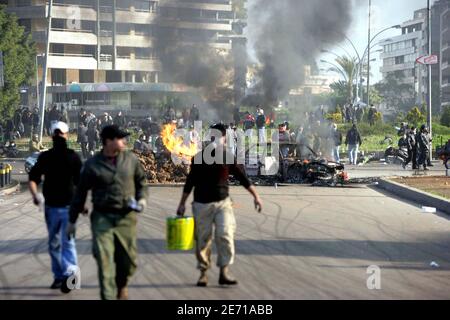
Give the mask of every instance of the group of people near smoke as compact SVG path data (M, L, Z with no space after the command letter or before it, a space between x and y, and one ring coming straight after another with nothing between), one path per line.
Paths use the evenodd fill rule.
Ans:
M140 213L144 212L147 206L148 193L145 172L139 160L133 153L126 150L126 144L129 133L117 125L104 124L100 132L101 150L83 164L76 152L67 146L69 128L66 123L59 121L52 124L51 130L53 142L53 147L39 156L29 175L29 189L35 206L45 207L45 221L48 232L48 249L51 260L53 279L50 289L58 289L65 293L69 293L78 286L81 279L76 246L76 224L80 215L90 215L92 238L92 252L98 267L98 279L101 298L106 300L129 299L128 286L138 267L137 228ZM220 269L218 284L224 286L238 285L238 281L230 274L230 266L234 263L235 255L234 239L236 227L236 222L233 211L233 203L229 195L228 179L231 173L253 197L253 204L256 210L262 212L262 202L253 185L246 175L244 169L224 150L226 131L225 125L217 124L209 128L219 133L210 141L215 143L215 154L223 159L217 163L208 163L202 150L193 162L176 212L181 217L186 213L186 202L191 192L194 192L192 210L195 219L196 251L197 264L200 274L196 286L205 287L209 284L208 271L212 266L211 256L213 229L217 250L217 265ZM96 126L100 123L89 113L84 111L80 113L80 126L88 126L92 123ZM87 209L86 202L89 190L91 190L92 212ZM39 193L38 187L43 181L43 195Z
M376 116L378 111L377 111L376 107L372 104L368 109L361 105L360 104L354 105L351 103L347 103L349 104L345 104L341 110L342 118L345 123L362 123L364 119L365 114L367 113L367 121L372 127L376 122L377 117Z
M23 107L16 110L12 118L6 120L4 124L0 124L1 129L0 130L3 141L13 141L25 137L31 138L33 134L37 133L40 123L40 117L38 108Z
M97 117L92 112L82 108L78 114L77 143L80 145L83 158L87 159L93 156L95 152L100 146L100 133L105 126L115 125L126 130L128 123L122 111L119 111L113 118L109 113L105 112L101 115Z
M431 163L430 152L430 147L432 140L432 138L426 125L422 125L418 132L415 126L410 127L406 124L402 123L400 128L398 134L400 138L398 142L398 146L401 151L407 152L407 156L406 160L402 164L404 169L410 163L412 163L412 168L415 170L421 167L425 170L430 170L427 168L434 165Z

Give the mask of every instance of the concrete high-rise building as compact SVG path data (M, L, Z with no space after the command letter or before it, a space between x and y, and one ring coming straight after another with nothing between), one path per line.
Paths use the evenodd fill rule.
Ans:
M191 90L185 84L166 82L163 65L158 54L158 35L164 31L172 31L185 43L211 47L227 54L232 53L233 45L233 37L238 37L235 25L235 17L231 1L221 0L122 0L54 0L51 14L52 20L50 35L50 51L48 59L47 99L48 103L60 103L91 108L132 110L133 109L145 109L151 105L150 96L170 92L187 92ZM8 0L7 11L17 15L20 23L31 33L40 55L45 52L47 33L47 22L46 15L48 8L45 0ZM39 79L42 79L42 63L39 63ZM32 87L30 92L36 92Z
M441 97L441 104L442 108L450 106L450 4L449 2L447 8L442 12L440 22L440 66L440 75Z
M380 42L383 48L381 55L383 61L383 65L381 69L383 79L385 79L390 75L394 75L401 84L408 84L414 87L415 95L415 101L419 104L426 103L427 91L427 81L428 73L427 68L416 64L416 59L428 53L427 28L427 9L422 9L414 12L414 16L412 20L407 21L401 24L402 34L385 39Z

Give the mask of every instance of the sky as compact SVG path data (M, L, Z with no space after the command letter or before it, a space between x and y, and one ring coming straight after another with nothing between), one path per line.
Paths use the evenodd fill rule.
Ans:
M372 7L371 32L372 36L387 27L399 24L412 19L415 10L427 7L427 0L372 0ZM352 24L347 33L347 37L354 43L361 57L367 45L368 41L368 0L354 0L356 4ZM376 58L377 62L371 62L372 76L371 83L375 83L380 81L382 76L380 70L382 63L380 60L380 53L373 53L371 58ZM345 41L334 48L323 48L334 52L339 55L345 54L344 49L351 54L355 52L349 42ZM382 40L397 35L401 35L401 29L392 29L381 34L377 39ZM317 60L320 68L326 69L330 66L319 62L322 59L332 62L336 57L330 54L325 54L320 57ZM375 47L373 50L381 49L381 47ZM434 0L430 1L434 4Z

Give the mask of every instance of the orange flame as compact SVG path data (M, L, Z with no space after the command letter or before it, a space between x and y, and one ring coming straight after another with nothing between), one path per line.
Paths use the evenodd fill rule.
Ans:
M185 143L183 137L175 135L177 127L176 124L168 124L163 127L161 134L162 140L164 145L171 153L184 158L184 159L188 159L194 157L198 151L196 142L189 141L189 144Z

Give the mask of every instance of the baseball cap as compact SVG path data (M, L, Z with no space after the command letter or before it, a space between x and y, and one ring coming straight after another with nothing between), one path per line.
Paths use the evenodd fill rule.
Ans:
M104 140L108 139L112 140L116 138L121 139L126 137L130 135L131 134L126 131L122 130L117 126L115 125L108 125L110 126L105 126L101 132L100 137Z
M60 132L64 134L69 132L69 128L67 124L65 122L57 121L51 125L51 131L53 135L55 132L55 130L59 130Z

